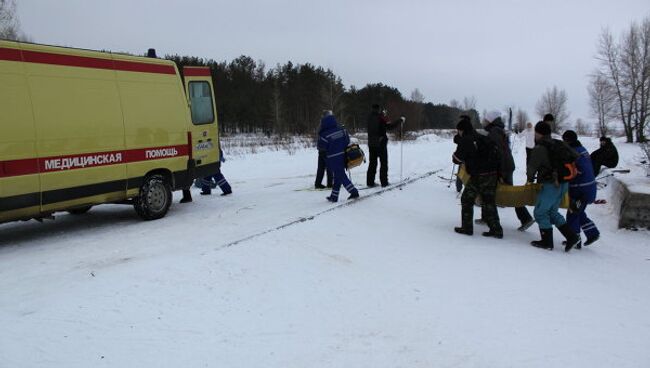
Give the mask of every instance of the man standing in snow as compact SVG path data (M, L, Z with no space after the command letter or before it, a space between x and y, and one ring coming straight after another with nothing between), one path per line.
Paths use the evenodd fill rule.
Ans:
M348 134L337 122L333 115L328 115L322 118L319 133L318 149L326 152L326 166L332 170L334 180L331 195L326 198L329 202L337 202L341 185L350 193L349 199L359 198L358 191L345 173L346 164L345 159L345 150L350 142Z
M367 128L369 152L369 165L367 173L367 186L372 187L376 186L375 181L377 166L377 158L380 162L380 174L379 174L381 186L385 187L389 185L388 178L388 160L387 145L388 139L387 134L387 130L391 130L404 123L405 119L403 116L391 123L385 112L380 111L380 105L374 104L367 120Z
M505 126L502 120L500 112L496 111L490 111L485 117L486 124L485 129L488 133L488 137L494 142L499 150L501 159L500 174L503 183L507 185L513 185L513 175L515 168L515 164L509 144L508 138L505 131ZM524 231L534 224L534 220L526 208L527 207L516 207L515 212L521 224L517 230Z
M567 222L572 229L576 234L580 234L582 228L587 238L584 245L589 245L599 239L600 233L593 221L589 219L586 213L586 209L587 205L593 203L596 198L597 186L589 153L581 144L576 133L572 130L567 130L562 136L563 141L573 148L579 155L576 165L578 170L578 175L569 184L569 190L570 206L567 212Z
M326 158L327 154L324 150L318 149L318 159L317 172L315 182L315 189L325 189L326 187L322 183L323 178L326 173L326 179L327 188L331 188L333 184L332 183L332 173L330 168L326 164ZM332 115L332 111L326 109L323 113L323 117L330 115Z
M457 233L469 235L473 235L473 211L476 198L480 195L482 200L483 214L484 219L490 230L481 235L501 239L504 233L500 224L495 202L499 168L500 162L497 149L490 139L477 133L472 126L470 119L464 115L456 126L460 138L455 152L452 157L452 161L457 164L463 164L470 177L461 196L462 210L462 225L454 229Z
M556 168L558 164L557 159L552 153L561 150L571 150L571 147L557 147L558 143L565 146L564 142L552 140L550 124L540 120L535 126L536 138L536 145L532 152L527 169L528 182L532 182L536 179L542 186L541 192L538 194L534 212L535 219L539 226L541 240L530 242L534 247L553 250L553 226L554 224L567 240L565 251L570 251L574 246L579 247L581 242L579 237L571 228L564 218L558 211L562 199L568 190L568 183L559 181ZM576 159L578 154L573 153Z
M531 122L527 122L525 131L526 151L526 163L530 162L529 161L530 155L535 146L535 134L533 125Z

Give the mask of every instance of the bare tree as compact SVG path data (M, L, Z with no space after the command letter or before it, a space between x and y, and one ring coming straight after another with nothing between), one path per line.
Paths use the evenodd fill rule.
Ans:
M16 5L15 0L0 0L0 38L12 40L16 40L18 36L19 28L18 21L16 15Z
M328 81L321 92L323 104L327 109L332 111L339 119L344 120L343 112L345 108L344 100L343 97L345 92L345 88L340 77L336 77L332 71L328 70L327 75Z
M529 121L529 117L527 112L526 111L519 108L516 112L515 117L515 129L520 132L525 130L526 129L526 125Z
M418 88L415 88L412 92L410 98L412 103L411 116L409 116L410 124L410 129L414 130L418 130L422 129L422 125L424 109L424 105L423 105L425 98L424 96Z
M464 97L462 107L464 111L468 112L476 109L477 102L475 96L470 96L472 97Z
M579 118L578 118L575 123L575 127L574 128L576 133L581 136L585 136L590 135L591 131L590 127L589 126L583 119Z
M545 114L551 113L555 118L555 122L552 127L552 131L557 133L562 129L563 125L568 119L570 114L569 115L567 104L568 98L565 90L560 90L555 86L546 90L536 105L536 111L540 118L543 118Z
M614 94L618 118L621 122L628 142L633 142L635 137L638 142L644 142L646 138L645 133L650 112L650 17L646 17L641 24L632 23L629 29L620 37L618 44L609 30L603 30L599 41L597 57L600 63L600 74L607 80Z
M605 76L598 72L596 74L592 75L588 89L590 101L590 107L592 115L597 118L598 130L601 136L606 136L610 134L609 121L615 116L616 102L616 96L615 92Z
M453 99L449 102L449 106L453 108L461 109L461 105L459 101L455 99Z
M27 41L30 39L21 31L16 9L17 5L15 0L0 0L0 39L17 40Z
M418 88L415 88L411 93L410 100L411 98L411 101L419 103L423 103L425 98L424 96Z

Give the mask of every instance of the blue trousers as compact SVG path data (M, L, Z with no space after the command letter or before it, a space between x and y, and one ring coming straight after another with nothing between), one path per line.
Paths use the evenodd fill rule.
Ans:
M219 187L223 193L231 193L232 191L231 187L219 169L214 175L208 176L202 179L202 191L205 193L211 193L211 183L213 179Z
M338 200L339 193L341 185L350 193L358 192L352 183L345 173L344 160L344 156L336 156L338 157L328 158L327 161L327 167L331 168L333 176L333 183L331 195L332 199Z
M538 224L540 229L552 229L553 225L559 227L565 224L566 222L565 218L559 213L559 206L564 196L568 191L568 183L562 183L558 186L556 186L552 183L543 183L541 192L538 195L534 211L534 215L535 219Z
M589 219L586 213L586 208L588 205L585 200L575 211L567 211L567 215L566 219L571 228L576 234L580 234L581 230L584 232L587 239L591 239L595 237L600 235L600 233L593 221Z

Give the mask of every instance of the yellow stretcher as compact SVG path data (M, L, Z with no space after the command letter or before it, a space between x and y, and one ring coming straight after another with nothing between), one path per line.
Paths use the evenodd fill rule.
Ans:
M516 186L507 185L498 183L496 193L496 205L502 207L512 207L535 206L538 193L541 191L542 185L537 183L525 185ZM471 176L465 171L464 165L461 165L457 175L465 185ZM560 205L561 208L569 208L569 197L567 192Z

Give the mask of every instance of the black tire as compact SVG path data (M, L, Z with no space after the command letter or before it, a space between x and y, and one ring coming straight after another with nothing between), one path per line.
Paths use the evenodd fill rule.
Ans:
M145 177L144 181L140 189L138 196L134 198L134 207L138 215L145 220L153 220L161 218L165 216L172 202L172 196L171 185L165 176L157 174Z
M87 205L89 206L80 207L68 210L67 212L73 215L81 215L87 213L92 207L92 205Z

